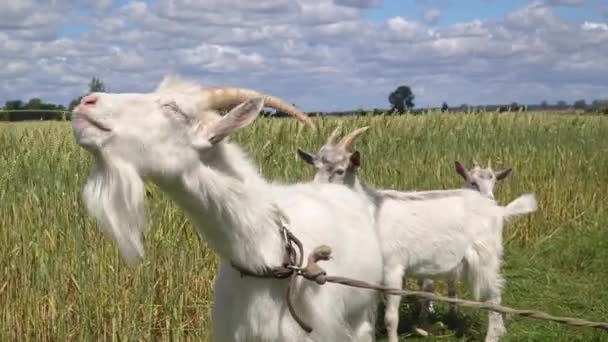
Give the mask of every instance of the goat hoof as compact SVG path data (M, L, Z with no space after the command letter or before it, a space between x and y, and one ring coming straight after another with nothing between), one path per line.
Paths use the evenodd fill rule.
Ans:
M414 328L414 329L417 334L421 336L426 337L429 335L427 331L417 327Z

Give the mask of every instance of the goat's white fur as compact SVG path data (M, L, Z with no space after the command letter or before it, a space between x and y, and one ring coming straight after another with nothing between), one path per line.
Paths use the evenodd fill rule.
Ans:
M205 105L205 90L192 83L174 78L166 81L154 92L147 94L121 94L93 93L97 100L94 106L81 105L75 109L73 123L76 140L96 157L97 165L84 187L83 195L89 212L98 219L101 228L118 245L121 255L130 266L145 254L142 239L145 224L143 209L143 180L151 180L170 196L187 214L197 229L220 258L219 273L214 284L214 303L212 313L212 341L373 341L376 309L380 296L377 292L333 284L319 285L299 278L292 294L297 313L315 329L309 336L290 315L285 299L287 280L265 279L243 277L230 265L232 261L252 271L259 271L264 267L282 265L284 252L276 214L277 207L289 218L291 231L303 242L305 256L322 243L332 247L332 259L321 264L329 274L345 276L373 283L382 282L382 258L372 215L366 201L356 193L341 185L312 183L286 185L266 181L243 151L235 144L225 139L212 143L220 121L226 118L244 127L262 108L260 100L250 100L234 109L223 118ZM95 128L94 122L109 128L109 133ZM172 103L181 109L175 113Z
M376 213L376 226L380 239L384 261L384 281L386 286L401 288L405 276L421 279L445 279L451 284L462 278L467 281L475 299L500 304L504 280L500 272L503 252L502 233L504 223L513 217L534 211L538 208L534 195L528 194L519 197L505 207L497 205L495 201L471 189L461 189L407 192L391 190L376 190L360 181L357 174L358 167L350 164L354 154L358 164L359 152L332 142L323 146L323 155L313 156L299 149L299 154L303 159L317 168L315 182L343 184L353 189L369 200ZM398 311L401 296L388 295L387 300L385 322L390 342L397 342ZM501 314L490 312L486 341L497 341L506 331ZM335 169L347 170L337 175L331 173Z

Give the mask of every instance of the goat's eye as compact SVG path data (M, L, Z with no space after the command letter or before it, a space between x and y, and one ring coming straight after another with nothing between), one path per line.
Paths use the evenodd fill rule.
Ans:
M334 172L339 175L343 175L344 174L344 170L342 169L338 169Z
M169 110L172 113L188 121L190 120L190 119L189 115L182 110L177 104L175 101L171 101L162 105L163 109Z

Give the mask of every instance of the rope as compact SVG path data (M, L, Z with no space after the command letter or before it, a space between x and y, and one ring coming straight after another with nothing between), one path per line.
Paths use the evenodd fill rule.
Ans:
M348 286L382 291L388 294L410 297L421 298L434 301L451 303L466 307L474 308L531 318L541 320L551 321L572 326L596 328L608 332L608 322L595 322L576 318L555 316L541 311L511 308L492 303L466 300L461 299L444 297L427 292L415 291L410 291L384 287L371 284L362 281L336 276L326 276L326 282L336 283Z
M285 242L286 257L282 266L267 268L261 272L253 272L233 263L232 264L241 274L260 278L270 278L281 279L290 278L286 293L288 307L291 314L299 325L308 333L312 332L312 327L301 319L295 310L291 301L291 294L297 275L321 285L328 283L333 283L353 287L380 291L387 294L418 298L440 302L445 302L467 307L532 318L538 320L551 321L571 326L595 328L608 332L608 322L597 322L576 318L555 316L541 311L511 308L488 302L480 302L440 296L429 292L421 291L411 291L387 287L368 283L364 281L338 276L329 276L316 262L331 259L331 247L323 245L316 248L308 255L306 267L302 267L303 259L303 248L301 243L289 230L284 220L281 224L281 233ZM299 258L294 248L293 243L298 247Z
M250 276L260 278L267 278L284 279L289 278L286 294L286 299L290 313L303 330L308 333L312 332L313 328L302 319L297 313L292 302L291 294L295 285L296 276L303 275L304 269L302 268L303 260L303 244L291 232L288 228L288 219L278 207L274 207L277 213L277 223L281 225L280 232L283 239L284 247L285 251L283 265L275 267L267 267L260 272L253 272L233 262L230 264L241 273L241 277L246 276ZM311 264L309 259L309 264L306 269L310 273L306 273L306 279L321 275L317 270L323 270L315 263ZM297 252L294 247L294 243L297 248ZM312 268L316 271L314 274Z

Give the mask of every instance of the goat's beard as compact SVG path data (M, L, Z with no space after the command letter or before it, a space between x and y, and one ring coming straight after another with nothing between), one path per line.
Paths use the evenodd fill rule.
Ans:
M142 237L145 225L144 194L145 190L143 180L132 165L121 160L113 160L109 158L98 158L95 169L88 178L83 190L83 198L87 211L96 218L100 229L105 236L115 241L118 246L121 255L125 262L132 268L140 258L144 258L144 251Z

